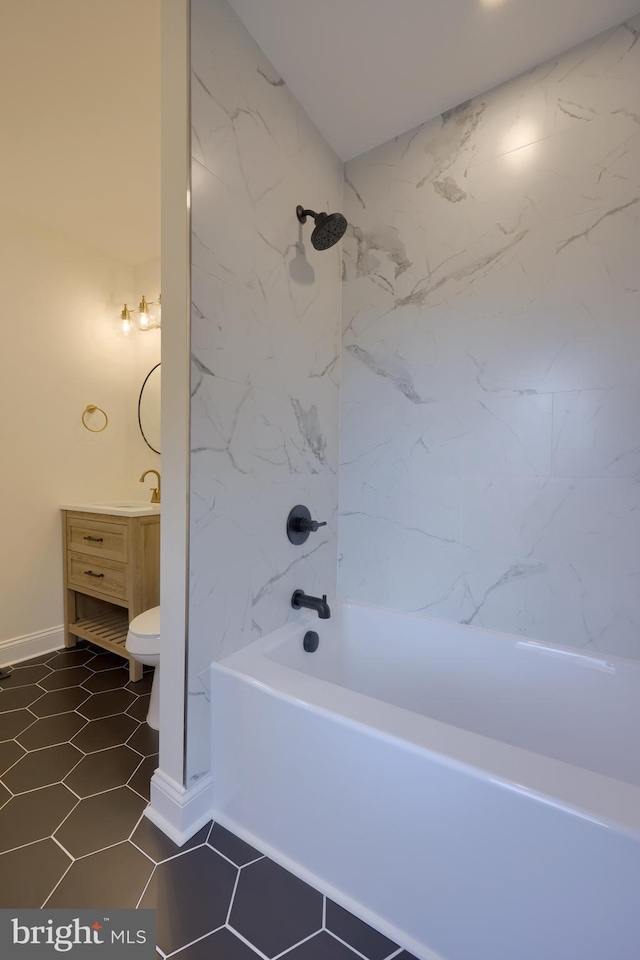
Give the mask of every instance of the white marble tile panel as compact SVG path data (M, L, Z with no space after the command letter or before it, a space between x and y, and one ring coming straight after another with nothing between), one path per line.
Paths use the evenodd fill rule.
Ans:
M635 651L636 616L623 584L637 567L639 441L634 419L640 385L638 226L640 222L640 16L346 164L344 203L351 226L344 243L341 469L340 585L353 597L425 612L545 639L564 632L580 645L599 633L608 651ZM446 502L434 510L433 487L438 480L462 482L459 537L447 534L452 514ZM586 634L573 578L574 567L588 582L589 626ZM609 572L598 586L596 569Z
M338 389L330 379L326 377L306 381L291 393L262 390L254 391L256 415L253 443L255 468L263 479L285 477L292 474L336 474L338 459L338 423L332 408L338 406Z
M532 308L542 309L640 290L640 280L636 264L638 201L631 201L628 205L597 210L508 234L497 229L479 240L469 243L460 237L457 250L447 257L433 262L407 243L407 254L413 265L396 280L394 302L395 308L414 307L428 308L447 306L459 320L516 313ZM429 242L437 246L438 235L434 227Z
M242 383L248 384L262 364L264 355L268 354L269 332L265 317L264 298L254 282L231 284L194 265L192 269L191 286L192 305L191 316L191 341L192 353L203 367L217 377ZM234 316L233 324L225 323L225 317ZM195 370L195 385L198 381L199 373Z
M475 139L471 162L478 162L498 156L572 126L586 123L640 100L640 56L637 49L637 18L598 36L496 88L472 103L484 102L485 109L478 135Z
M190 569L189 628L189 671L195 673L204 672L214 660L220 660L251 640L251 592L250 563L248 559L240 564L230 564L213 572L209 569L199 571Z
M392 607L396 606L390 592L389 579L390 575L391 543L375 539L371 526L364 523L360 517L340 517L338 574L339 592L340 598L347 600L351 599L376 605Z
M640 387L630 386L609 389L559 393L554 396L553 475L560 477L573 477L629 479L640 477Z
M209 772L211 760L210 754L211 750L210 711L211 694L209 669L189 677L187 688L187 767L186 771L187 787L192 787L204 776Z
M251 473L253 468L255 403L249 386L210 375L195 357L192 366L191 437L191 450L192 472L201 474L207 472L212 474L229 473L244 475Z
M255 214L249 201L240 197L227 187L224 183L195 160L192 164L191 204L192 230L192 263L227 283L241 287L255 275L257 237L255 226Z
M552 643L585 649L590 652L598 652L640 660L640 564L626 570L614 570L602 563L576 560L573 564L553 564L550 568L550 606L549 639Z
M214 579L231 566L241 565L257 549L269 550L267 543L256 543L256 524L258 517L254 505L260 489L259 481L252 475L239 475L235 473L221 473L217 476L192 474L190 496L190 563L192 570Z
M359 515L365 524L369 523L382 540L402 542L407 533L414 532L416 536L448 543L460 542L461 528L462 483L458 478L423 475L403 471L400 464L386 464L378 471L359 472L357 464L352 467L342 467L341 475L340 520Z
M512 398L493 397L467 403L447 409L440 405L427 411L430 416L418 441L412 448L412 468L428 472L432 470L440 474L462 476L549 476L551 464L552 403L550 396L541 395Z
M530 145L532 157L543 142L557 133L582 130L597 120L624 119L624 112L640 99L640 64L635 41L637 22L629 21L628 25L622 25L480 96L346 164L345 197L356 223L366 231L376 226L381 212L401 210L405 214L422 201L418 195L423 192L453 205L464 206L465 176L473 167ZM511 201L510 190L505 189L504 196Z
M438 207L447 215L452 210L465 218L480 236L497 223L508 233L597 209L611 209L636 199L640 185L640 101L622 110L569 128L487 162L473 165L457 177L465 197L456 203L439 201ZM434 190L433 201L439 199Z
M462 543L476 552L492 552L525 558L533 556L536 548L548 526L552 524L572 492L571 482L536 478L515 478L499 477L483 478L471 477L464 480L462 500ZM534 555L541 560L548 560L554 555L543 552Z
M300 151L295 110L292 106L292 97L253 39L242 26L228 4L212 4L206 0L195 0L191 21L199 27L192 31L192 130L194 155L231 188L255 202L279 178L279 158ZM268 162L259 165L260 156Z
M505 395L560 392L640 383L640 327L636 294L627 294L609 299L564 305L544 310L526 310L520 313L469 321L460 328L460 338L464 342L465 366L465 389L467 396Z
M487 544L497 552L511 553L525 559L551 563L579 564L583 562L621 572L635 570L638 565L640 534L640 482L624 480L576 480L554 479L543 481L501 479L466 481L463 499L463 543L476 550L486 549Z
M462 622L484 628L543 640L547 637L549 610L549 576L547 563L494 555L490 553L477 554L473 552L463 551L459 560L466 584L467 601L471 601L471 611L462 617Z
M343 362L354 362L364 368L357 376L358 380L376 377L386 382L377 388L382 393L397 392L409 402L420 406L438 401L459 400L462 396L464 356L458 331L451 322L446 308L427 310L409 306L399 309L359 311L352 324L343 334Z
M475 552L462 547L438 543L425 544L414 539L401 545L390 545L389 580L392 606L426 615L500 631L541 638L546 636L548 620L549 589L547 564L537 561L524 560L489 552Z

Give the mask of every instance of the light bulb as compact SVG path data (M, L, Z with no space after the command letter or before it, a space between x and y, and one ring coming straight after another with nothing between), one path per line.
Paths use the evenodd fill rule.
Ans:
M157 301L150 304L148 311L150 319L150 328L159 328L161 325L161 296L159 296Z
M139 305L138 312L133 322L136 328L142 332L146 331L152 328L154 326L149 310L150 310L150 306L144 295L143 295Z
M125 303L118 319L116 332L119 337L125 339L129 339L136 335L136 330L132 320L132 316L131 311Z

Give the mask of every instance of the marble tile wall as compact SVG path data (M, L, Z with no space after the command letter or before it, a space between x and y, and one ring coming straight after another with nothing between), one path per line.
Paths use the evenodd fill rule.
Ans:
M344 247L339 593L343 596L586 649L640 658L640 18L635 19L347 163L345 174L345 213L351 225Z
M320 253L310 246L311 221L302 228L295 217L296 204L330 211L342 208L342 166L225 0L192 0L192 323L191 490L188 731L187 778L190 785L209 769L208 665L283 624L292 613L289 600L295 588L332 596L336 591L340 312L341 292L339 247ZM305 502L316 517L329 523L302 547L293 547L286 538L285 523L290 508Z

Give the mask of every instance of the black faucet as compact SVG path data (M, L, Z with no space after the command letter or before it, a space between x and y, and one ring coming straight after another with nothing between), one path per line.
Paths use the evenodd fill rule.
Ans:
M294 609L306 608L311 610L315 610L321 619L326 619L330 618L331 614L330 608L327 602L327 596L325 595L321 598L306 595L303 590L296 590L293 594L291 604Z

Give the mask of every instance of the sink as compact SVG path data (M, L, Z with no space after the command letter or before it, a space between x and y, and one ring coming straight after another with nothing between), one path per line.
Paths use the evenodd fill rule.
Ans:
M103 514L119 516L143 516L152 515L160 512L161 504L153 503L146 501L123 500L98 503L88 503L83 504L77 503L66 503L61 505L61 509L82 512Z

